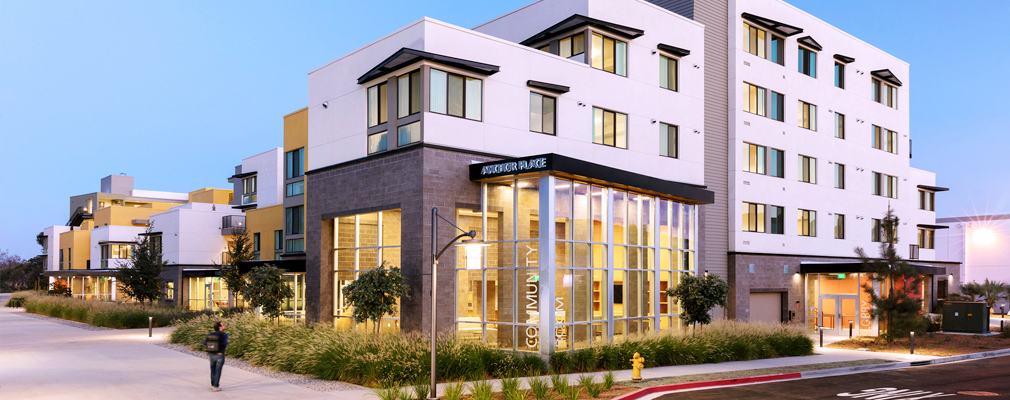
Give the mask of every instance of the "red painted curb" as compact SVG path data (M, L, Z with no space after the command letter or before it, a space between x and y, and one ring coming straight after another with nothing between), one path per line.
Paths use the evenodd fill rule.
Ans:
M615 398L612 400L633 400L653 393L696 388L722 386L742 384L801 378L801 373L787 373L781 374L742 378L695 382L657 386L644 388Z

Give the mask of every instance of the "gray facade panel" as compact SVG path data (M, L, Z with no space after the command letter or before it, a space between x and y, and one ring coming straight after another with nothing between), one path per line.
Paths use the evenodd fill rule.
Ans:
M690 19L694 19L695 0L647 0L649 2Z

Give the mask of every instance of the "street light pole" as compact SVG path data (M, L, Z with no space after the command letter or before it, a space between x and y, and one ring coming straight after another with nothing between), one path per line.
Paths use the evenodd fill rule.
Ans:
M462 229L438 214L438 207L433 207L431 211L431 249L432 253L431 270L431 314L430 318L431 322L430 330L431 352L430 366L431 370L430 377L430 391L429 400L437 400L437 363L436 359L437 341L437 273L438 258L450 247L458 240L464 237L469 237L469 240L464 240L463 244L475 244L476 231L472 230L468 232ZM441 219L454 227L462 233L458 235L436 253L437 243L437 219Z

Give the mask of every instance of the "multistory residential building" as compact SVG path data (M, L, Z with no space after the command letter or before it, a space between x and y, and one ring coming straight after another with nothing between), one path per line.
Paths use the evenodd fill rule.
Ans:
M309 72L307 171L306 258L310 320L332 322L340 329L356 326L340 290L363 273L384 264L401 268L410 287L410 297L401 299L398 312L381 321L382 329L425 330L432 322L431 288L437 293L437 329L478 339L502 349L551 353L644 332L679 328L679 307L662 293L697 268L697 214L714 196L704 185L704 30L700 23L639 0L544 1L529 5L469 30L425 17ZM452 246L438 259L437 283L432 285L432 254L460 233L452 224L475 232L488 246L466 257ZM432 238L433 207L439 214L437 234Z
M932 248L917 246L916 234L937 229L933 209L918 209L920 196L946 190L935 185L935 174L911 167L910 78L909 64L780 0L649 0L705 25L705 182L716 194L716 204L702 209L702 261L708 271L726 277L733 289L725 315L734 319L801 323L839 333L851 323L864 334L876 334L878 326L869 319L869 296L861 287L872 285L853 249L859 247L876 256L881 239L880 220L890 207L900 219L898 255L912 261L926 283L916 290L923 295L925 312L935 303L937 286L959 278L958 264L938 261Z

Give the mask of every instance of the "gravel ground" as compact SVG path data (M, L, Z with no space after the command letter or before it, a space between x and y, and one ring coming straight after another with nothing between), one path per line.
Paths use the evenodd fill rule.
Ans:
M93 326L85 323L74 321L57 318L26 312L20 315L28 317L64 325L91 331L95 331L114 330L111 328Z
M355 390L368 389L364 387L337 381L331 381L319 379L299 374L277 371L267 367L255 366L244 360L232 357L226 359L226 365L244 370L278 380L322 392ZM191 355L203 359L207 359L207 353L198 351L194 351L183 345L170 343L160 343L157 345L163 347Z

